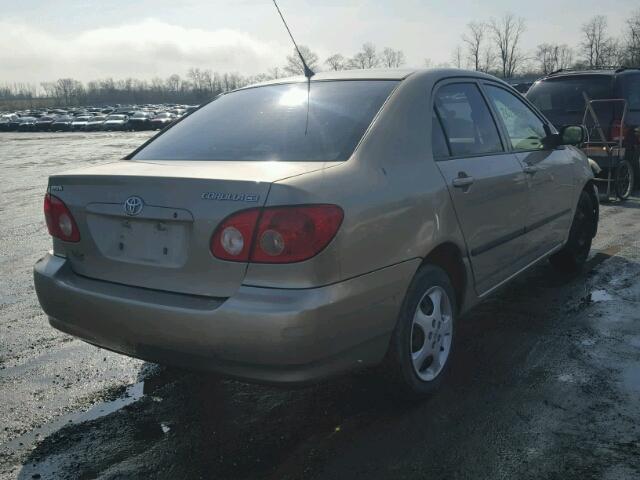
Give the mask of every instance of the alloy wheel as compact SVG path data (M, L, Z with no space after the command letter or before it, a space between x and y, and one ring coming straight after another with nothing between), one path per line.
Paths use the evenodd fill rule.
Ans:
M419 302L413 317L411 332L411 354L413 367L416 374L422 381L433 381L442 370L448 359L452 343L453 323L451 302L445 290L438 286L434 286L425 293Z

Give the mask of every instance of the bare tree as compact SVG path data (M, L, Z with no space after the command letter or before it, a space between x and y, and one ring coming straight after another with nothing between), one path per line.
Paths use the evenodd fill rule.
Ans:
M486 24L479 22L470 22L467 26L467 32L461 37L466 46L467 54L470 63L476 71L480 71L482 64L482 52L486 38L486 31L487 29Z
M282 68L288 75L300 75L304 74L304 68L301 60L295 48L294 49L291 55L287 56L287 64ZM313 52L306 46L300 44L299 48L300 52L309 68L315 71L317 70L319 58L317 54Z
M524 19L515 16L511 13L507 13L500 20L492 19L489 25L498 54L500 62L501 71L503 78L511 78L525 58L519 48L522 35L525 30L525 24Z
M496 67L497 59L494 51L489 44L484 49L482 56L482 62L480 70L484 72L489 72L493 71Z
M548 74L556 70L556 65L557 63L554 50L554 45L548 43L544 43L537 46L535 56L538 63L543 74Z
M627 21L627 29L625 33L624 46L625 51L624 54L624 63L629 66L640 66L640 9L637 9Z
M360 69L368 69L378 67L380 60L377 54L375 45L369 42L364 44L361 51L357 53L354 57L349 60L349 66L353 68Z
M452 53L451 57L452 63L455 68L463 68L464 56L462 48L459 44L458 44Z
M366 64L365 68L376 68L379 64L379 58L377 54L375 45L369 42L364 44L363 44L362 48L362 52L361 52L364 56Z
M381 55L381 61L384 66L390 68L398 68L405 63L405 58L404 53L400 50L395 50L389 47L385 47Z
M557 69L565 69L569 68L573 65L574 59L574 50L566 44L561 45L557 46L558 50L557 57Z
M339 70L344 70L346 67L347 61L342 54L337 53L330 56L325 60L325 64L329 66L330 70L338 71Z
M273 79L277 79L283 77L283 72L281 68L276 66L269 70L269 76Z
M198 68L192 68L188 71L187 76L191 82L195 91L202 92L207 90L207 85L208 81L207 77L210 76L210 72L204 71Z
M84 93L84 87L82 83L76 80L69 78L58 79L55 85L57 98L63 100L65 105L71 105L78 102L80 98Z
M607 34L607 18L604 16L595 16L582 26L582 32L584 36L581 46L585 61L589 67L600 67L606 65L617 63L620 51L618 42Z
M56 92L57 94L56 87L56 86L54 82L43 82L40 84L46 98L52 98L57 100Z
M491 38L490 36L493 32L490 26L482 22L470 22L467 26L467 32L463 34L462 39L466 48L467 65L477 71L489 72L495 68L496 60L494 51L491 46Z
M172 75L166 79L166 86L169 92L171 92L176 93L180 91L182 83L182 80L179 75L175 74Z
M573 52L571 48L564 44L561 45L555 44L544 43L537 46L535 58L543 74L548 74L552 72L570 67L573 61Z

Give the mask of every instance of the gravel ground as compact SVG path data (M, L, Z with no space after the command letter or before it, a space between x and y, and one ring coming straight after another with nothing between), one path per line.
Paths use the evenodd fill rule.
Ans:
M63 478L203 478L334 479L338 478L559 479L640 479L640 261L640 199L602 206L600 230L585 274L563 277L545 264L534 269L463 318L449 380L434 398L419 404L402 401L372 371L343 377L315 386L291 390L251 385L160 367L107 352L52 330L39 308L32 285L31 266L51 245L42 218L42 200L48 175L83 164L95 164L119 158L147 139L149 133L54 134L0 134L0 159L2 170L0 213L0 479Z

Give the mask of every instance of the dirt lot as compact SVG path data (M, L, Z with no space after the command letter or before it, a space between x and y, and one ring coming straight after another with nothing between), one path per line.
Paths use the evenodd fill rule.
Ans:
M94 164L121 157L149 136L144 133L0 134L0 159L2 170L0 216L0 478L205 478L334 479L338 478L539 479L640 479L640 472L640 199L602 206L600 229L586 273L575 277L560 276L544 263L463 318L449 381L433 399L416 405L398 398L370 371L293 391L250 385L160 367L107 352L53 330L40 310L33 290L31 268L50 245L42 217L42 199L48 175L79 165Z

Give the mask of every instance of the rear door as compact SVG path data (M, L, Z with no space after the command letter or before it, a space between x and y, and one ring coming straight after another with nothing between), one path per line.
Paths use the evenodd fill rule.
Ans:
M522 166L514 154L510 153L503 144L495 122L477 83L456 81L441 84L434 93L434 121L433 136L434 156L447 184L461 228L464 234L473 269L477 292L483 294L516 272L525 265L522 256L523 236L527 215L527 185ZM446 149L442 148L443 142L438 140L439 134L444 136Z
M544 121L523 101L513 93L499 85L487 82L483 86L498 119L504 130L509 146L523 164L527 179L529 199L524 252L530 261L535 260L563 242L570 226L572 218L572 203L574 184L573 161L566 147L550 148L544 145L544 139L547 135Z

